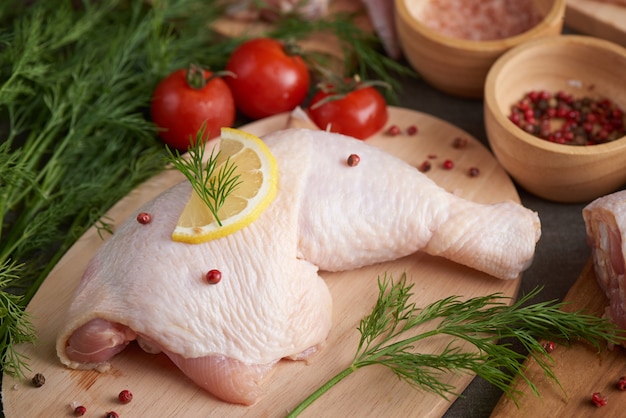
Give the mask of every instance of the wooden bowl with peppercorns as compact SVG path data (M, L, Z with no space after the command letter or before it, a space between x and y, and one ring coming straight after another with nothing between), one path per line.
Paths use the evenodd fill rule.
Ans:
M427 82L443 92L457 96L471 98L483 98L485 77L494 61L510 48L536 38L561 34L567 0L518 0L504 2L500 0L394 0L397 35L404 54L408 62Z
M585 202L615 191L626 184L626 144L624 111L626 107L626 48L608 41L579 35L562 35L531 41L512 49L499 58L488 73L485 88L484 116L488 140L495 157L516 182L526 190L540 197L557 202Z

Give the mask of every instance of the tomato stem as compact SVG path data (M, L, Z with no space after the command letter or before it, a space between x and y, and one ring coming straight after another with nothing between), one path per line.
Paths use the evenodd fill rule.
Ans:
M215 78L228 76L232 77L236 77L236 74L230 71L222 71L212 72L205 68L199 65L191 63L187 70L186 77L187 85L192 88L197 90L201 90L203 88Z
M318 84L318 89L328 95L311 106L312 109L318 108L326 103L344 98L348 94L357 90L369 87L379 87L392 88L389 84L383 81L377 80L362 80L358 74L357 74L350 78L343 78L331 73L326 73L326 80Z

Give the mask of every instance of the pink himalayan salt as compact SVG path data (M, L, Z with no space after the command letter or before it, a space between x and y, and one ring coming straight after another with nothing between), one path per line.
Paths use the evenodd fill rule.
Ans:
M422 10L420 20L430 28L450 37L472 40L481 41L502 39L520 34L534 27L542 20L542 16L534 9L532 0L429 0Z

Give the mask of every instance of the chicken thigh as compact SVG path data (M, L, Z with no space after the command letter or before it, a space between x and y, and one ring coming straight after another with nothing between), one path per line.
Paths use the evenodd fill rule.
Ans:
M193 189L188 182L178 184L137 210L101 247L90 262L75 293L57 342L57 353L63 363L72 368L102 368L133 339L148 352L164 352L193 382L224 401L250 405L262 395L261 381L280 358L305 359L322 346L331 328L332 304L330 293L318 270L341 271L399 258L420 250L478 269L501 279L516 279L530 263L541 231L537 214L512 201L489 205L470 202L444 190L417 169L368 143L334 133L304 129L290 129L272 133L263 138L279 164L278 195L256 221L235 233L201 244L187 244L173 241L170 236ZM222 272L221 282L209 285L203 277L212 268ZM153 220L147 224L137 223L136 214L147 211ZM345 161L351 153L360 156L360 164L350 167Z

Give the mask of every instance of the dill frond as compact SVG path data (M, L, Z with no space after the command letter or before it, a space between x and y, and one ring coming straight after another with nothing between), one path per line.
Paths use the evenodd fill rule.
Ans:
M567 312L562 309L567 304L554 301L530 303L541 290L536 289L509 306L507 298L498 293L464 300L457 296L450 296L419 309L410 301L413 284L408 284L404 274L398 282L387 276L378 279L379 295L372 312L361 320L358 329L361 336L352 364L320 387L291 412L288 416L295 417L341 380L362 367L380 365L388 368L399 378L417 389L432 392L445 398L456 393L453 386L444 382L443 377L448 373L474 373L500 389L516 402L521 392L510 385L512 378L518 376L527 383L535 394L539 395L537 388L524 373L523 361L526 356L512 349L509 344L498 343L504 339L518 340L539 365L547 378L560 385L552 369L552 359L538 340L545 339L560 341L569 344L578 341L585 342L600 350L603 343L619 344L622 340L615 325L609 320L580 312ZM419 341L439 335L453 337L439 354L419 353ZM428 324L432 326L423 331L421 327ZM468 342L474 349L466 349Z
M205 125L198 132L195 140L190 141L190 146L188 150L188 158L184 158L178 150L172 151L168 146L168 161L188 179L193 189L206 205L218 224L222 226L218 213L228 197L241 183L240 176L235 174L236 166L228 158L217 171L217 165L219 154L213 148L205 164L204 159L205 146L202 140L205 136Z
M163 169L164 146L156 137L156 129L147 116L152 93L157 83L173 70L186 67L196 57L214 57L211 44L217 44L217 36L210 30L196 30L220 16L218 3L199 0L112 0L73 2L62 0L27 2L20 0L5 0L0 7L0 106L0 267L13 260L21 267L4 277L11 292L2 293L0 350L5 372L18 373L26 364L26 359L15 355L13 344L22 340L29 320L25 307L56 263L86 230L95 223L104 231L110 232L110 223L102 217L110 207L138 185ZM192 29L197 32L194 36L181 36Z
M4 348L1 355L4 372L10 375L20 377L24 377L24 371L29 369L26 357L21 353L15 349L17 344L35 342L36 338L35 330L32 326L29 313L22 308L22 296L16 295L8 291L8 287L19 277L19 271L21 267L16 262L7 260L4 264L0 265L0 328L1 334L0 343Z

